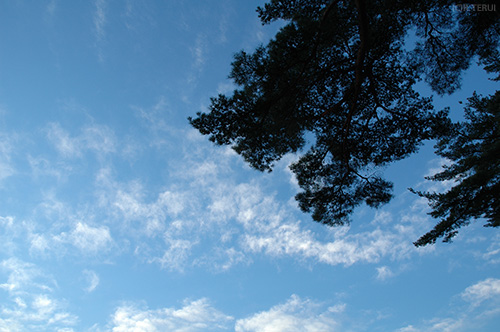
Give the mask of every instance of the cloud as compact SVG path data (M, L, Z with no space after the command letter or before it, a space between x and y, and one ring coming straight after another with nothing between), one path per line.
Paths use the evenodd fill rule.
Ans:
M206 298L201 299L192 301L186 300L182 308L178 309L172 308L163 308L154 310L148 309L141 309L136 306L138 305L130 304L118 307L112 317L112 332L133 331L139 332L152 331L179 331L177 332L205 331L227 329L229 324L233 318L224 314L212 306Z
M55 178L59 181L66 179L68 174L70 174L72 170L71 166L59 163L54 163L54 161L40 156L36 157L29 155L27 157L32 173L33 178L37 180L42 178L46 176Z
M317 332L340 331L340 325L335 318L335 315L344 310L344 305L326 308L322 304L306 299L304 300L296 295L292 295L288 301L283 304L277 305L268 310L252 315L251 317L237 320L235 327L235 332L256 331L263 332L270 331L277 332L300 331Z
M11 254L17 249L18 243L18 239L20 231L19 223L14 222L15 218L11 216L4 217L0 216L0 253L4 253Z
M143 145L161 149L178 147L180 145L176 145L171 141L175 141L175 138L184 136L183 130L171 125L169 119L173 113L170 110L168 101L164 96L160 96L156 102L151 106L145 107L131 106L132 109L142 125L147 129L151 136L152 137L146 137L146 141Z
M47 14L49 18L53 18L55 14L57 7L57 0L50 0L46 7L46 16Z
M455 184L454 180L437 181L423 180L413 187L419 189L424 188L423 191L436 192L444 192L448 190ZM431 160L427 163L428 165L428 169L424 176L425 178L433 176L445 170L448 165L449 167L452 163L449 159L439 157Z
M4 133L0 133L0 181L9 177L15 174L15 170L12 164L11 159L11 155L13 150L13 146L14 142L12 137Z
M62 233L55 237L56 240L69 243L79 249L82 253L93 254L97 254L108 250L113 243L113 241L108 228L104 226L94 227L82 222L78 222L70 233Z
M75 315L66 312L63 304L52 296L53 288L56 284L53 279L35 265L18 259L13 257L3 261L0 264L0 270L8 274L7 281L0 284L0 289L6 291L9 297L10 301L4 300L0 306L0 326L6 327L7 331L17 331L36 330L40 331L51 330L58 330L71 327L75 325L78 319Z
M134 181L125 185L114 182L110 176L101 172L98 181L103 185L99 204L104 208L111 209L111 212L121 219L129 223L122 225L130 231L136 232L136 235L142 234L150 237L154 237L165 232L168 219L177 217L180 213L184 211L188 203L183 192L178 192L167 190L159 193L155 201L149 202L144 201L145 191L144 187L141 183Z
M226 271L230 269L234 266L238 264L243 263L250 264L252 260L244 254L245 253L232 247L220 247L215 249L207 255L203 255L195 259L194 265L206 267L214 273L218 273Z
M83 146L87 149L103 155L115 152L116 150L116 140L113 131L109 127L102 125L92 125L83 128L81 136L79 138L82 142Z
M377 268L377 279L383 281L392 277L395 275L393 271L387 266L382 266Z
M497 234L491 241L491 243L487 249L486 253L481 254L481 258L485 260L490 264L496 264L500 263L500 234Z
M98 286L100 281L99 277L96 273L95 271L89 270L84 270L83 273L84 277L86 280L88 285L84 290L89 293L94 291L97 287Z
M264 174L255 180L247 180L236 172L251 172L230 148L215 148L200 140L199 135L184 135L183 143L175 146L176 157L172 157L168 148L163 153L167 155L170 182L158 191L152 190L140 179L122 183L115 180L111 168L102 169L96 178L100 207L115 220L119 222L119 227L134 238L137 255L143 257L146 261L159 263L163 268L184 270L187 266L203 265L202 261L219 271L228 269L237 264L251 261L251 257L258 253L275 257L287 257L331 265L343 265L348 266L358 263L377 263L384 259L399 260L407 259L413 255L429 253L433 248L415 249L412 243L428 225L428 218L420 205L414 204L401 212L378 211L372 222L364 222L364 227L352 232L350 227L327 228L315 233L309 226L310 221L301 221L304 215L294 206L288 202L280 202L275 193L269 191L267 184L283 182L289 186L289 174L284 165L279 165L273 174ZM389 278L389 270L379 270L379 278ZM156 108L163 109L163 103L161 98ZM199 256L197 248L205 248ZM396 219L402 220L397 223L390 222Z
M156 22L154 15L154 10L155 9L151 8L152 3L145 1L126 0L125 5L123 16L125 25L129 31L136 32L136 33L140 32L141 27L154 25Z
M113 243L110 229L126 236L123 240L131 245L137 257L145 261L160 264L164 269L183 271L186 267L204 265L215 271L226 270L237 264L248 263L257 254L325 264L350 266L359 263L378 263L384 260L402 260L432 252L433 246L417 250L411 242L430 228L430 219L425 213L427 204L420 199L401 197L399 204L411 207L398 211L381 209L369 220L355 220L355 227L323 228L315 232L309 216L302 214L293 202L282 202L272 190L287 186L291 195L297 188L290 184L290 173L286 167L292 159L282 160L272 174L263 174L252 180L247 180L251 170L230 147L215 148L194 130L171 128L168 123L167 102L164 97L160 97L148 108L134 107L136 114L149 130L137 139L147 142L155 142L168 136L169 144L161 144L162 148L154 152L155 162L161 162L168 171L168 180L152 187L151 180L156 176L165 177L165 172L142 174L132 180L117 181L113 164L108 162L96 173L94 186L97 199L94 210L108 222L106 227L86 224L83 217L75 220L75 230L32 236L32 247L42 252L56 240L60 243L69 243L80 250L95 253L106 251ZM105 126L93 124L82 127L77 135L70 135L56 122L48 126L48 136L62 155L75 158L91 151L102 157L114 153L119 145L112 130ZM377 278L382 280L394 275L394 271L383 265L377 269ZM270 188L269 183L277 184Z
M112 153L116 151L116 140L113 131L107 126L95 124L83 127L80 135L71 137L69 133L65 130L57 123L49 123L47 130L47 138L53 143L57 150L63 157L68 158L82 157L84 152L91 151L102 157L103 156Z
M332 231L334 237L334 241L320 241L312 231L303 228L300 222L283 222L265 232L256 232L252 234L245 234L243 238L244 247L251 252L263 252L272 256L293 256L312 259L316 261L332 265L342 264L348 266L359 262L372 263L379 262L382 258L387 257L394 259L401 259L407 257L415 251L405 229L382 229L378 227L368 231L349 234L349 227L339 228Z
M449 310L449 314L444 317L435 317L431 319L423 321L420 325L412 324L397 330L399 332L422 332L427 331L446 332L469 331L476 331L483 330L485 326L497 328L496 320L500 314L500 279L493 278L489 278L478 282L466 288L460 295L463 302L454 304Z
M30 247L30 252L44 255L50 253L54 253L57 255L66 254L65 248L72 247L78 250L78 255L91 256L101 256L107 254L115 244L108 227L104 226L93 226L78 220L72 227L70 231L63 231L55 234L50 231L43 233L29 233Z
M195 46L191 48L191 51L193 55L194 59L193 67L197 69L197 70L201 70L206 60L206 58L205 60L207 50L205 49L207 48L206 43L206 36L205 36L201 34L199 35L198 35L195 42Z
M197 243L192 240L177 239L173 239L167 236L165 240L166 247L162 256L151 259L151 261L158 262L163 267L171 270L175 270L182 271L190 254L192 247Z
M93 18L94 27L98 38L101 39L103 38L105 33L104 28L104 26L106 22L106 0L96 0L95 3L95 10Z
M0 289L3 289L7 291L11 294L19 294L24 292L25 290L50 291L54 282L37 268L34 264L22 261L12 256L11 258L4 260L0 263L0 268L8 274L7 282L0 284Z
M26 331L30 330L45 331L72 331L71 327L77 324L78 319L76 316L65 311L63 305L58 301L46 294L39 294L31 296L33 297L28 303L17 297L10 306L6 305L2 305L2 310L0 314L0 323L9 328L4 331Z
M469 287L461 294L463 299L474 304L474 305L478 305L484 301L493 298L493 297L498 298L500 295L500 279L488 278L473 285Z
M235 90L237 87L232 81L226 80L226 81L219 83L217 87L217 94L228 94Z
M191 70L189 72L187 76L187 81L188 85L192 87L196 85L198 77L203 70L206 62L207 54L208 50L207 37L204 33L199 33L196 37L194 44L190 49L193 58L193 62L191 66Z
M57 123L51 123L47 131L47 135L49 140L53 143L60 154L66 157L72 157L81 156L80 146L79 145L78 140L71 138L67 132L61 128L61 126Z
M100 62L104 62L104 57L102 49L100 45L105 39L106 34L105 30L105 26L107 21L106 14L106 10L107 4L106 0L95 0L95 10L93 16L93 25L96 41L96 45L98 53L98 58Z

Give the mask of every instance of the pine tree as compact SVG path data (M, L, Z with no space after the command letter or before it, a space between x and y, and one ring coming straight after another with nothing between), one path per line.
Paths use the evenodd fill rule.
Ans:
M312 213L313 220L329 225L339 225L349 222L349 217L356 207L363 203L376 208L392 199L392 183L383 178L382 170L385 166L415 153L425 140L441 139L438 154L445 156L447 138L456 127L448 118L447 110L434 111L431 99L420 96L414 89L415 83L424 78L438 94L452 93L460 87L460 75L469 67L472 60L477 59L489 71L498 72L500 21L497 12L459 11L453 1L274 0L257 10L263 25L279 19L288 22L266 46L260 46L252 54L242 51L235 55L230 77L238 87L230 96L222 95L212 98L208 113L197 113L196 118L188 118L191 124L216 144L229 145L257 170L271 171L275 162L288 153L296 153L308 148L291 167L302 190L296 197L301 210ZM481 215L473 212L451 227L452 231L432 232L415 244L431 243L444 234L450 238L457 227L467 223L468 218ZM411 50L406 43L409 32L415 32L417 45ZM419 193L431 199L433 206L438 207L435 195ZM306 142L305 135L313 133L313 142ZM442 217L442 213L433 212L433 216Z

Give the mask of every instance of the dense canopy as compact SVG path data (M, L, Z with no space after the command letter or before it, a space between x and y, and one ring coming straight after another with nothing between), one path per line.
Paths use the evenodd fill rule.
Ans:
M448 117L448 110L434 110L431 98L421 96L415 89L415 84L423 78L437 94L451 94L459 88L461 74L476 60L488 71L498 73L500 66L499 53L500 21L498 12L460 7L452 1L294 1L276 0L258 9L259 17L264 24L283 19L286 23L269 43L256 49L253 53L242 51L235 55L230 77L238 87L231 95L221 95L212 99L209 111L189 119L192 125L219 145L230 145L253 167L262 171L270 171L276 161L289 153L302 152L299 159L290 166L302 190L296 197L301 210L312 213L313 220L329 225L345 224L357 206L363 203L377 208L392 198L392 183L384 178L382 171L385 166L415 153L426 140L435 139L439 141L437 153L458 164L435 176L434 180L458 180L459 186L446 194L418 193L430 199L434 217L445 219L415 244L424 245L444 236L447 241L456 234L456 229L469 222L470 218L488 217L490 226L498 226L498 135L498 97L480 99L475 96L470 105L480 113L469 112L468 123L454 125ZM482 182L469 188L469 176L477 173ZM483 125L489 127L486 136L475 137ZM484 162L493 164L487 171L474 165ZM463 157L476 148L477 158ZM464 204L469 199L475 203ZM456 135L465 130L464 136Z

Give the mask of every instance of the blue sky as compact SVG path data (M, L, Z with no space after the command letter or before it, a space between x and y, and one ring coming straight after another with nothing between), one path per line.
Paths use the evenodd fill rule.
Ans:
M261 26L254 9L263 1L212 0L174 1L52 1L0 0L0 331L496 331L500 322L500 232L483 228L480 222L463 229L452 244L439 244L417 249L411 243L433 226L425 201L408 192L406 187L443 189L443 184L427 183L423 177L437 171L443 162L432 154L432 144L426 144L418 155L387 168L386 175L395 182L395 200L378 210L359 208L350 226L330 228L314 223L309 215L300 212L293 197L299 188L287 167L297 156L286 156L271 173L260 173L249 168L230 148L214 146L188 125L187 117L207 108L211 96L233 90L227 77L233 54L241 49L251 50L273 36L278 25ZM461 104L475 89L488 94L498 87L480 71L472 70L464 76L463 89L454 96L436 99L437 108L450 105L455 116L461 117ZM422 84L423 93L430 91Z

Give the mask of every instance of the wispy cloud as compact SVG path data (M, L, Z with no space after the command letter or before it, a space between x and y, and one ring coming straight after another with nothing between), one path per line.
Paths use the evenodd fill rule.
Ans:
M99 285L100 279L96 272L91 270L83 270L83 275L87 283L87 285L84 289L85 291L89 293L94 291L97 287Z
M8 276L7 281L0 284L0 288L6 290L11 294L18 295L29 289L40 291L50 291L53 285L53 281L50 278L43 274L41 270L31 263L25 262L19 259L12 257L1 262L0 267Z
M224 314L218 310L214 308L206 298L192 301L186 300L180 309L173 308L149 309L142 309L134 304L126 304L117 308L112 318L112 331L115 332L135 331L139 332L144 331L183 331L188 332L218 330L226 330L229 323L233 321L232 317Z
M152 147L162 149L173 147L177 142L176 138L183 135L183 130L173 126L169 120L172 116L173 112L172 112L166 97L160 96L156 102L150 106L144 107L134 105L130 107L134 111L142 126L150 133L151 137L148 137L146 142L142 144L146 147Z
M191 70L188 75L187 79L187 83L191 86L196 85L198 77L203 70L204 66L206 62L207 54L208 50L207 37L205 34L201 33L196 36L194 44L190 49L192 55L193 61L191 66Z
M390 267L386 266L382 266L377 268L377 279L383 281L390 278L394 277L395 273L392 271Z
M94 28L97 36L98 40L102 40L105 36L105 32L104 28L106 23L106 0L96 0L95 3L95 11L93 17Z
M476 305L480 304L484 301L488 300L492 298L500 298L500 279L489 278L479 282L467 288L462 294L463 299Z
M144 27L147 27L156 24L155 15L153 7L151 2L146 1L126 0L123 16L125 25L129 31L138 32Z
M57 0L50 0L46 7L46 13L50 19L51 18L55 15L55 14L57 7Z
M11 161L11 157L13 149L13 141L12 136L5 133L0 133L0 181L11 176L15 173L15 169Z
M0 253L3 254L12 255L17 249L19 242L18 240L21 232L19 225L15 220L15 218L11 216L0 216Z
M165 239L165 246L162 257L155 257L149 261L157 262L163 267L172 270L182 271L187 264L188 259L192 248L197 242L192 239L172 239L167 235Z
M284 332L289 331L300 331L319 332L338 331L339 323L336 319L336 315L344 310L344 306L342 305L326 308L321 304L307 299L303 299L293 294L288 301L282 304L273 307L267 311L257 313L247 318L237 320L235 327L235 332L266 331Z
M63 225L58 226L53 229L48 229L37 231L29 231L27 234L30 246L30 254L37 255L47 256L51 255L62 256L72 253L82 257L106 257L116 245L107 226L93 224L76 220L70 227ZM66 213L67 220L71 221L78 218Z
M108 227L102 226L94 227L84 223L78 222L75 227L68 236L67 240L83 252L88 252L94 254L107 250L113 242Z
M47 127L46 132L49 140L63 157L68 158L82 157L84 152L91 151L101 157L108 154L116 151L116 139L113 131L108 126L94 124L83 127L78 135L71 136L69 132L62 128L60 124L56 123L50 123Z
M206 44L206 37L201 34L197 36L196 40L195 45L191 50L192 53L194 58L194 62L193 65L196 69L201 70L202 66L205 64L206 60L205 61L206 53L206 47L205 42Z
M15 258L10 258L0 263L0 271L4 272L8 274L7 282L0 284L0 289L6 291L9 296L10 301L4 301L0 306L0 321L2 328L6 328L4 331L47 330L62 330L75 325L77 321L77 317L70 313L66 312L63 303L55 298L51 295L55 281L45 273L32 263L28 263Z
M428 224L428 218L421 206L417 204L401 212L378 211L372 222L367 222L361 231L353 232L349 226L325 230L324 235L313 232L297 215L303 216L298 209L279 201L274 194L265 189L265 174L261 179L248 181L235 178L234 168L244 168L240 159L231 149L216 149L187 132L181 144L176 146L176 158L170 158L168 166L172 181L159 192L152 191L139 179L123 183L116 181L109 170L101 172L97 179L101 208L107 211L138 241L136 253L140 255L150 255L144 260L160 263L164 268L181 270L188 266L200 265L200 261L195 254L198 247L211 248L202 254L204 260L223 270L242 262L249 262L251 257L259 253L275 257L286 257L331 265L350 265L358 263L377 263L384 259L403 260L417 254L424 254L433 248L416 251L412 243ZM380 271L379 278L386 278L390 275L389 270ZM284 181L288 182L288 173L283 172ZM161 98L157 109L164 108ZM393 219L400 219L399 223L393 223Z
M106 34L105 30L106 20L107 22L106 14L106 10L107 4L106 0L96 0L94 4L95 4L95 10L93 16L93 25L95 34L97 51L98 53L98 57L99 61L104 62L104 56L101 44L104 42Z
M457 302L450 306L449 314L444 317L435 317L425 321L420 324L414 324L398 329L397 332L421 332L428 331L445 332L468 331L481 331L486 325L490 326L494 323L494 319L499 317L500 313L500 279L493 278L489 278L478 282L468 287L459 295L463 302Z

